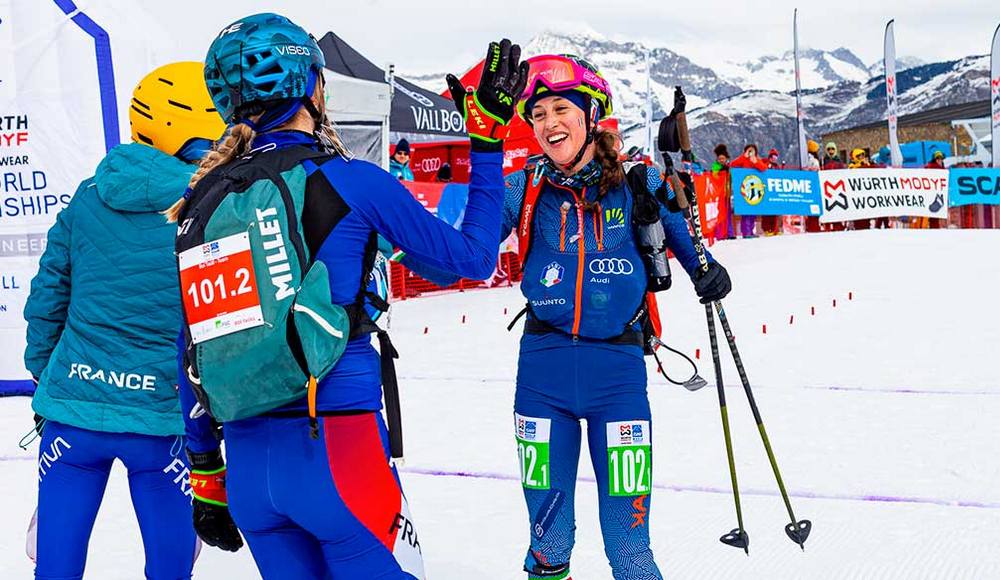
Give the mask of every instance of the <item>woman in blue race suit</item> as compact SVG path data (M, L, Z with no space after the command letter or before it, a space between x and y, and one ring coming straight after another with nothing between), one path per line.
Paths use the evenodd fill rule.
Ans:
M186 229L187 207L197 208L227 177L232 162L265 165L309 153L292 165L306 175L300 216L309 257L327 267L331 302L351 312L371 268L378 234L429 266L462 276L483 279L492 274L498 249L503 192L503 138L528 68L519 61L520 49L508 41L490 44L488 56L493 65L477 90L469 92L459 86L451 92L466 119L472 141L470 194L463 230L458 232L426 211L394 177L373 164L351 158L326 119L324 111L323 56L315 40L298 25L276 14L257 14L228 25L210 47L204 68L210 92L229 128L227 135L203 160L185 196L167 214ZM382 397L379 356L366 332L351 339L333 369L318 382L314 404L306 397L260 415L223 423L226 463L209 417L195 400L192 386L197 386L189 361L182 357L181 384L195 497L195 528L205 542L231 551L242 544L233 521L244 535L264 579L340 578L391 579L424 578L420 540L389 455L387 430L380 413ZM311 437L312 409L320 416Z
M544 154L507 178L503 231L516 226L522 241L529 241L521 289L528 302L524 334L521 340L515 396L515 432L529 517L530 545L524 565L530 579L569 578L574 534L574 491L581 444L581 418L587 421L587 442L598 484L600 520L606 552L615 580L661 580L649 543L649 519L651 484L651 420L640 316L647 288L647 272L633 228L633 196L619 160L619 136L598 127L598 121L612 114L612 92L598 71L583 59L567 55L547 55L530 58L528 81L517 110L531 126ZM699 273L697 258L684 219L662 207L660 214L667 243L693 281L702 302L720 299L731 289L726 269L712 259L707 273ZM646 188L650 193L661 187L660 174L652 167L646 169ZM529 202L535 215L525 216Z
M528 511L530 544L523 566L530 580L562 580L568 578L575 531L574 496L582 437L580 419L588 421L587 442L598 482L600 519L606 552L615 580L661 580L650 546L648 529L651 485L651 422L642 328L648 275L633 225L633 194L619 159L619 136L597 125L613 111L610 87L597 69L581 58L568 55L546 55L530 58L527 85L518 103L518 112L531 126L544 155L529 160L525 169L506 176L502 237L515 228L524 262L521 290L527 300L525 328L520 345L515 397L515 430L523 489ZM709 256L709 272L699 273L696 253L683 217L658 207L667 245L693 280L702 303L723 298L732 287L726 270ZM663 187L668 197L674 195L655 168L640 167L648 193ZM451 280L407 257L404 263L443 285Z

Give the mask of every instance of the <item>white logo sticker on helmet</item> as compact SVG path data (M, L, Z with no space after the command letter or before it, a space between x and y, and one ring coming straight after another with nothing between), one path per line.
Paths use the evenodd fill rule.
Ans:
M233 33L240 31L243 22L236 22L229 26L225 28L220 32L219 37L225 36L225 35Z

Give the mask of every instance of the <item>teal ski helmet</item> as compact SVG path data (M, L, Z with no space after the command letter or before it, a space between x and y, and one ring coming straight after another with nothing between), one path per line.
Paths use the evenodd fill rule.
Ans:
M206 57L204 74L209 93L223 119L228 123L245 121L244 117L262 112L276 105L275 101L309 100L325 63L324 56L315 38L299 26L283 16L271 13L262 13L243 18L224 28L213 42ZM311 101L306 105L313 109Z

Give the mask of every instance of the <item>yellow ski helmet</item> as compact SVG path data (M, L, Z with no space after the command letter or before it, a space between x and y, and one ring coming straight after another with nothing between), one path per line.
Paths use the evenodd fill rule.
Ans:
M209 94L204 78L203 62L176 62L159 67L145 76L134 89L129 111L132 140L152 146L169 155L175 155L194 139L201 139L213 142L220 138L226 127Z

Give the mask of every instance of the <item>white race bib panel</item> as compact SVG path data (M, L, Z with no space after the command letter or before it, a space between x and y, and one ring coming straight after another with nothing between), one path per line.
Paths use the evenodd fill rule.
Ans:
M529 489L546 490L550 488L550 459L549 450L551 423L551 419L528 417L515 413L515 427L522 486Z
M644 495L650 493L651 479L651 433L647 419L606 423L608 463L609 495L614 496L629 496Z
M192 339L195 344L264 324L248 234L244 232L205 243L182 252L179 256L180 281L184 308Z

